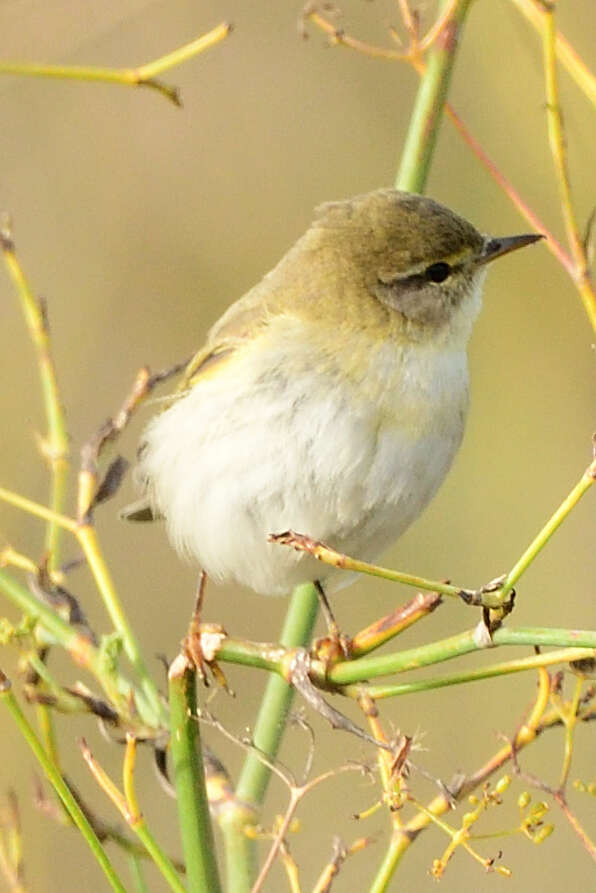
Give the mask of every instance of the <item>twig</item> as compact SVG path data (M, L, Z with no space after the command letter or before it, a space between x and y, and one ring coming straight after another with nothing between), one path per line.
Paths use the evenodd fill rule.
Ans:
M571 254L574 261L573 277L594 331L596 332L596 293L590 274L583 240L578 225L572 200L567 158L567 153L559 95L556 59L556 34L554 22L554 4L544 4L543 48L548 130L549 140L557 178L564 221Z
M596 481L596 457L586 469L582 476L544 526L539 532L506 576L500 589L500 594L506 598L523 574L540 553L549 540L579 501Z
M592 859L596 862L596 845L591 839L567 803L566 789L571 761L574 733L577 722L586 718L582 711L582 688L584 680L581 674L576 681L573 698L567 703L562 701L557 691L557 685L549 686L549 690L553 706L551 712L565 728L565 750L559 786L554 787L531 773L521 770L517 758L518 747L517 742L517 734L509 745L513 764L516 774L529 784L550 795L557 804L582 844Z
M575 814L570 808L565 797L560 792L554 794L554 800L562 811L568 822L578 837L584 848L592 860L596 861L596 844L588 835Z
M154 61L135 68L115 69L87 66L68 66L31 63L0 62L0 74L101 82L135 87L140 86L154 89L178 106L182 105L178 89L155 79L158 75L194 57L227 37L232 29L230 24L222 23L209 32Z
M60 798L66 809L88 845L107 878L112 888L119 893L127 893L93 829L53 761L49 758L11 691L11 683L0 670L0 697L5 703L13 717L24 739L36 758L46 777Z
M333 45L343 45L362 53L373 58L381 58L396 61L406 61L409 57L407 51L398 51L373 45L357 39L345 33L342 28L337 28L319 12L310 10L308 5L305 11L305 18L307 18L315 24L329 36L329 42Z
M95 759L84 740L81 741L81 750L86 763L96 781L118 809L131 829L138 837L171 889L176 893L186 893L175 866L156 841L138 807L134 782L134 772L136 756L136 741L133 736L128 736L123 767L123 783L124 793L122 793Z
M81 466L78 485L78 517L81 524L90 523L92 510L97 503L113 495L114 484L105 485L106 478L99 484L99 460L107 445L119 437L140 405L156 387L185 368L187 361L185 361L153 374L147 366L142 367L137 373L131 388L118 412L112 417L107 419L83 446L81 450ZM106 489L108 493L102 494L102 489ZM108 470L108 475L113 467L113 463Z
M323 773L315 778L298 785L289 775L285 780L290 792L290 799L281 823L275 835L272 845L262 866L257 879L251 889L250 893L260 893L266 878L270 871L274 861L278 854L282 843L290 827L300 802L310 791L323 782L343 772L352 771L361 771L361 767L354 764L346 764Z
M561 721L557 711L551 709L548 713L544 713L548 698L548 677L545 671L541 671L538 678L542 680L539 686L535 704L526 722L521 725L512 742L509 742L498 750L490 759L471 775L459 777L452 784L449 789L444 791L427 804L424 812L419 812L399 830L394 830L386 854L373 883L369 893L384 893L388 886L401 860L420 833L427 828L434 818L451 811L455 802L460 802L485 782L518 752L532 743L541 732L559 725ZM596 718L587 712L582 715L582 719Z
M311 893L328 893L331 889L332 884L340 872L343 865L347 858L363 850L373 842L372 837L360 837L353 841L349 846L345 846L339 838L335 839L333 845L333 856L323 870Z
M328 684L341 686L395 673L409 671L453 659L487 647L478 639L476 631L472 629L448 638L410 649L388 654L362 658L352 661L344 661L333 666L326 675L313 672L313 679L320 684L325 680ZM516 628L502 627L493 633L492 646L515 645L552 645L569 649L564 659L575 660L576 649L586 648L591 649L583 654L588 658L596 646L596 631L560 630L531 627Z
M373 58L382 58L391 60L408 62L428 50L442 36L442 32L447 28L455 13L460 0L448 0L439 12L435 21L424 37L420 38L414 25L409 7L405 0L398 0L406 29L410 38L410 44L405 50L397 51L378 46L359 40L348 34L341 28L336 27L323 15L319 12L317 3L309 3L305 6L302 19L311 21L328 35L331 43L349 47Z
M325 564L345 570L370 575L453 598L461 599L463 593L473 597L475 591L463 589L441 581L431 580L371 564L338 552L330 546L305 534L290 530L280 533L270 534L268 540L273 543L290 547L298 551L306 552Z
M573 263L571 258L557 239L543 221L527 203L512 183L499 168L479 142L470 131L452 105L448 103L446 107L446 113L462 138L487 171L507 196L523 218L527 221L534 230L544 235L547 247L569 275L573 277Z
M387 684L347 686L343 688L343 693L349 696L358 697L364 692L375 700L415 693L429 691L448 686L465 684L490 678L503 677L507 675L559 664L570 664L578 659L576 655L587 652L574 648L568 648L494 664L474 670L446 676L433 676L432 678L403 683L391 683Z
M76 666L83 666L98 680L111 702L116 705L119 713L131 727L139 727L139 733L150 737L150 728L139 723L135 713L139 693L122 674L111 668L107 670L103 655L90 639L75 629L48 606L38 600L4 570L0 569L0 588L11 601L29 617L35 618L52 637L58 643L67 651Z
M200 712L200 720L216 728L226 739L239 746L265 764L269 772L277 776L290 790L290 800L282 821L274 833L273 845L254 885L250 889L250 893L258 893L277 855L283 847L285 835L289 829L297 807L301 799L310 791L324 781L341 773L349 771L362 771L363 766L355 763L347 763L309 780L314 756L314 734L312 728L301 718L294 716L294 722L309 734L310 743L301 776L301 781L297 781L294 773L279 761L271 759L266 753L261 752L252 739L238 737L227 729L223 724L205 710ZM251 808L237 800L238 808L243 810L245 817L251 815ZM254 812L250 821L252 838L256 839L255 819Z
M49 506L53 512L60 514L64 509L69 452L69 444L64 413L61 401L51 347L46 307L34 295L17 258L11 232L6 221L0 228L0 244L3 250L5 264L18 294L28 330L36 352L47 425L47 434L41 441L42 454L49 464L51 472L51 482ZM45 546L48 556L48 568L51 573L60 565L60 543L61 527L54 519L47 519Z
M22 827L17 796L13 790L7 792L6 805L0 807L0 869L12 893L26 893L24 872Z
M557 58L592 104L596 107L596 78L561 32L555 31L555 50ZM545 8L545 4L537 0L512 0L513 4L542 35L546 24L546 19L549 13Z
M480 604L484 607L499 607L506 603L516 584L572 510L594 483L596 479L596 458L587 468L578 482L524 552L498 587L488 586L478 592L457 587L438 581L433 581L367 563L350 557L338 552L325 544L304 534L289 531L269 536L269 541L291 547L298 551L304 551L321 561L331 566L379 577L406 585L452 597L463 598L468 604Z
M355 634L351 640L349 648L350 657L354 659L364 655L376 649L434 611L441 603L441 596L435 592L425 593L419 592L405 604L400 606L388 615L379 619L366 628Z
M70 780L65 779L73 794L87 818L101 843L110 842L119 847L131 857L146 860L151 858L143 845L122 832L119 826L107 822L93 813L88 803L84 801L79 790L75 788ZM35 778L34 805L41 813L63 826L68 819L58 807L55 801L46 795L39 778ZM172 858L173 864L179 872L184 873L185 868L184 864Z

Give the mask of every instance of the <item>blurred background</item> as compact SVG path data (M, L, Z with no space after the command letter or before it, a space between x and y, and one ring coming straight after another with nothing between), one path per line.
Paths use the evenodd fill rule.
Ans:
M163 77L181 88L184 108L175 108L152 90L3 77L0 81L0 208L11 213L18 254L37 293L47 299L56 359L76 462L81 444L120 403L141 364L158 369L191 355L221 312L271 268L309 223L314 205L392 183L418 82L406 65L371 60L342 48L333 49L313 26L306 41L298 35L299 4L125 0L79 3L69 0L1 0L0 9L1 56L5 59L124 66L151 61L226 19L236 27L226 42ZM590 458L595 419L594 337L573 285L543 245L494 265L471 347L472 405L466 436L453 470L431 507L388 555L385 564L476 588L509 568L579 477ZM547 140L540 42L510 2L475 3L466 25L451 92L453 104L483 145L557 236L564 236ZM535 694L536 677L528 674L384 702L386 725L418 738L417 764L442 780L478 768L516 729ZM191 610L196 573L172 553L161 526L123 526L116 511L135 495L129 479L120 495L97 513L98 530L123 600L157 679L164 675L156 654L175 655ZM47 476L36 449L36 433L44 429L37 370L15 296L4 271L0 271L0 368L1 380L0 483L43 502L47 497ZM585 498L522 580L511 624L587 628L596 625L594 493ZM333 833L348 842L363 834L376 836L375 844L349 861L333 890L366 890L387 844L388 822L382 811L357 824L351 815L373 804L377 788L355 773L320 786L301 806L301 831L290 840L307 891L330 855ZM103 877L74 831L60 828L31 806L35 766L5 714L0 715L0 791L15 786L23 809L27 886L32 892L106 889ZM528 227L445 120L427 192L493 234L524 232ZM507 890L560 890L572 878L577 890L593 884L593 864L553 808L556 833L540 850L520 837L479 844L486 857L504 849L503 862L515 872ZM583 224L596 202L595 112L563 72L561 88L577 212ZM287 603L234 588L209 588L205 615L236 636L275 641ZM93 787L73 742L84 733L104 766L117 776L122 752L100 738L90 717L57 721L69 774L103 817L118 820L110 803ZM341 593L335 604L341 628L352 633L413 595L386 582L362 579ZM240 735L252 721L264 681L260 672L225 669L237 698L217 693L210 706L220 719ZM144 751L139 766L142 808L169 852L180 853L174 803L163 795ZM396 4L345 2L342 26L362 39L390 44L386 27L399 24ZM395 879L394 889L432 889L429 867L448 840L434 829L416 842ZM400 639L399 648L441 638L474 625L478 615L450 602ZM579 0L558 10L559 27L593 69L595 11L591 0ZM309 712L316 735L315 770L371 755L354 738L330 730ZM44 543L42 524L0 504L0 538L37 559ZM521 757L522 766L556 784L561 765L562 735L553 731ZM487 890L500 882L458 852L441 886L447 891ZM109 627L84 569L69 580L98 631ZM572 777L593 780L593 729L580 728ZM117 447L131 460L143 425L156 407L144 406ZM305 758L306 736L290 729L282 757L297 769ZM514 794L480 829L512 827L518 822ZM207 730L205 736L235 774L243 754ZM269 819L284 808L287 793L275 782L266 807ZM587 796L572 801L593 835L596 825ZM52 666L65 683L73 680L72 667L57 656ZM288 888L278 867L266 888L276 893ZM436 788L416 777L416 792L429 798ZM2 667L14 673L14 652L3 648ZM148 868L149 890L163 890L161 879ZM418 4L429 22L435 3ZM498 652L502 660L530 650Z

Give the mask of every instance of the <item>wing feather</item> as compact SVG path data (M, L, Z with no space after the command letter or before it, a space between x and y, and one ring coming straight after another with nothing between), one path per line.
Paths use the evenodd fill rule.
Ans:
M226 362L261 330L267 325L268 311L262 299L260 287L256 286L242 298L233 304L211 329L205 344L190 360L171 398L166 401L164 411L199 382L217 373ZM161 516L155 513L149 496L145 495L135 502L123 508L119 514L121 519L140 522L158 520ZM145 481L145 485L149 490L149 482ZM142 443L138 453L142 453Z

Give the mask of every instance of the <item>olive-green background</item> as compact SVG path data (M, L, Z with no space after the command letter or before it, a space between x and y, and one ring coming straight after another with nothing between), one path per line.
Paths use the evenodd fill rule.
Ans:
M118 404L141 363L158 369L192 353L221 311L266 272L309 223L313 205L392 183L418 80L410 69L331 48L314 28L306 42L297 35L298 4L125 0L96 2L5 0L0 5L1 57L120 66L151 60L227 18L236 28L227 42L164 77L181 87L185 108L177 109L149 90L9 78L0 81L0 207L11 213L20 257L37 291L48 300L54 347L76 459L81 443ZM386 557L387 564L476 587L508 568L577 479L589 460L594 419L594 338L572 283L542 245L507 258L492 269L471 347L472 405L466 436L453 470L434 503ZM538 37L506 0L484 0L473 5L453 81L452 102L488 151L558 236L562 228L546 134L540 51ZM535 675L522 675L383 703L386 725L417 736L417 764L443 780L478 767L516 727L535 694ZM115 510L134 494L129 480L122 494L98 513L98 527L122 597L157 678L163 672L154 654L174 655L192 604L195 570L180 563L160 528L122 526ZM42 501L47 497L47 476L37 455L35 435L44 427L35 363L12 288L0 271L1 483ZM594 493L588 495L521 582L512 624L595 627ZM105 890L104 879L80 840L31 808L33 761L4 714L0 728L0 790L16 786L23 810L28 891ZM358 824L350 816L372 804L378 790L358 774L342 775L311 794L301 809L302 830L291 841L308 891L331 850L332 834L376 836L369 850L349 861L334 890L364 890L385 848L388 822L382 812ZM495 235L524 232L527 225L445 121L427 191ZM498 855L515 871L507 890L593 889L594 866L556 813L556 834L540 849L518 838L479 843L484 855ZM596 200L594 111L564 74L560 77L579 220L586 221ZM210 587L205 615L239 636L274 641L286 603L236 589ZM103 817L116 819L113 808L90 783L74 742L83 733L104 765L117 774L122 751L105 743L88 717L58 721L66 769ZM352 633L411 595L387 583L363 579L342 593L335 603L341 627ZM218 693L210 708L239 734L252 720L263 680L256 671L228 672L237 699ZM169 851L179 852L174 805L159 788L143 751L139 768L142 806ZM433 830L411 849L393 888L431 890L430 864L447 840ZM560 26L593 68L596 15L590 0L560 3ZM477 615L451 602L402 638L407 646L452 634L477 622ZM386 41L385 27L398 20L397 5L346 3L346 26L366 39ZM371 759L369 750L314 718L317 770L346 758ZM41 524L0 505L0 537L37 558L42 551ZM506 883L458 852L442 885L445 891L491 890ZM553 732L522 757L523 766L555 782L561 764L561 735ZM592 728L580 728L573 777L594 778ZM108 627L83 570L70 579L98 630ZM288 735L284 758L299 768L307 740L297 729ZM511 827L516 821L515 794L482 827ZM150 408L143 408L118 447L130 458ZM595 834L593 800L574 794L572 803ZM235 773L242 754L207 734ZM283 808L284 792L277 784L268 815ZM277 868L267 889L282 892L287 884ZM423 797L434 790L416 774L411 785ZM60 679L73 680L67 661L53 662ZM161 879L148 869L149 889L163 890ZM8 649L1 663L14 674L14 654Z

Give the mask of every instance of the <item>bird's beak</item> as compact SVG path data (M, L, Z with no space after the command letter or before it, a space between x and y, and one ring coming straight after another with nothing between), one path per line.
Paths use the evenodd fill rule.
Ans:
M507 237L488 238L485 243L484 248L476 263L479 266L491 262L495 259L544 238L543 234L525 234Z

